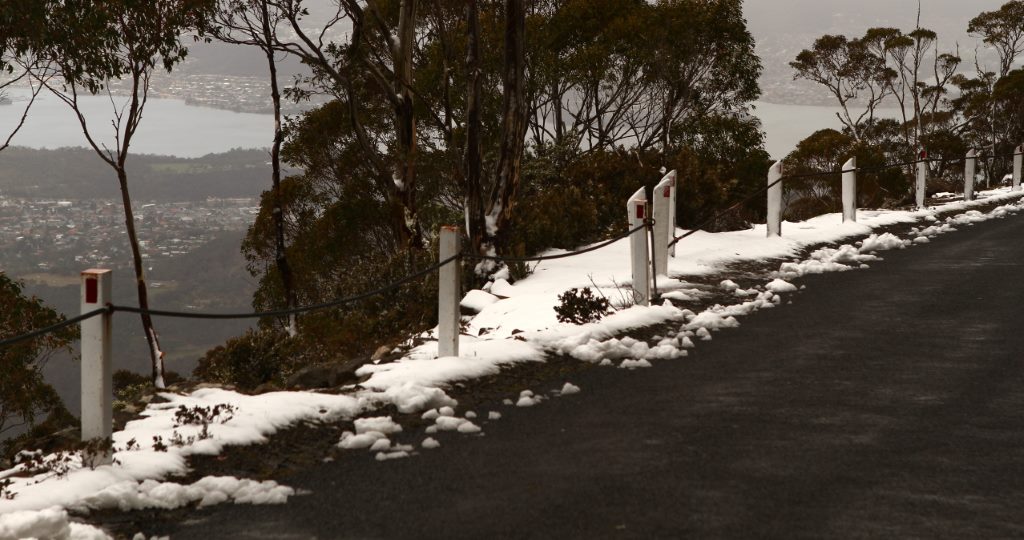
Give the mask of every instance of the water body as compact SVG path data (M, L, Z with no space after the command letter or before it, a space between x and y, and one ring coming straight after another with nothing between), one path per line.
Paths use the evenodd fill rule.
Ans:
M795 150L798 143L808 136L819 130L830 128L838 130L843 126L835 114L841 110L837 107L800 105L782 105L755 101L753 114L761 120L763 129L766 134L766 149L774 159L782 159ZM876 111L877 116L883 118L899 118L901 114L898 108L883 108Z
M268 148L272 140L272 119L270 115L245 113L188 105L181 99L150 99L146 107L143 120L132 148L134 152L185 157L197 157L211 153L223 152L236 148ZM755 102L754 115L760 119L766 134L766 148L773 158L780 159L789 154L801 140L818 130L828 128L840 129L841 124L835 115L839 108L824 106L790 105ZM41 93L29 114L26 124L14 139L13 144L35 148L55 148L88 145L84 135L69 107L51 94ZM98 138L110 147L115 144L110 123L114 109L108 96L86 96L81 99L87 119ZM6 133L17 123L29 94L27 90L17 89L9 92L14 104L0 106L0 133ZM878 110L879 117L899 117L898 109L887 108ZM115 103L124 104L123 98L115 98Z
M149 99L146 105L142 121L131 148L132 152L187 157L197 157L212 153L221 153L236 148L268 148L273 140L273 120L271 115L234 112L218 109L188 105L181 99ZM41 92L32 107L25 124L11 144L40 149L83 146L89 145L71 108L52 94ZM115 146L114 132L111 125L115 105L119 108L127 103L126 98L115 96L112 104L110 96L81 96L80 103L95 139L111 148ZM15 89L9 92L12 104L0 106L0 134L4 139L19 121L30 94L27 89Z

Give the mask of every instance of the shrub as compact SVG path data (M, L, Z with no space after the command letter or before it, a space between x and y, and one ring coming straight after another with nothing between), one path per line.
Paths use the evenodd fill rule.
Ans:
M585 287L581 289L573 288L559 296L559 305L554 308L559 321L575 324L583 324L598 321L611 310L610 302L605 297L596 297L590 287Z
M62 350L70 351L70 344L78 335L78 325L72 325L55 332L19 343L0 350L0 436L7 435L14 429L31 428L36 425L37 418L60 412L64 408L57 393L44 379L42 369L55 352ZM38 298L25 296L21 284L0 272L0 337L11 337L27 333L63 321L64 317L45 305Z
M288 336L282 332L270 330L250 330L244 334L229 340L226 344L210 350L200 360L193 373L197 378L206 381L233 385L242 390L250 391L265 383L281 384L294 370L297 359L292 354Z

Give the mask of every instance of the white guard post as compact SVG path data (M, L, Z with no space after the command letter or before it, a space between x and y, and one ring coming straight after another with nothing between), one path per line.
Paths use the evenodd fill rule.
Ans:
M781 236L781 210L783 189L781 179L783 175L783 163L780 161L774 164L769 170L767 184L770 186L767 191L767 233L769 237L776 236Z
M112 437L112 388L111 313L104 313L81 322L81 440L87 441ZM104 269L89 269L81 273L81 310L83 314L102 308L111 302L112 271ZM88 466L112 464L112 455L108 452L102 454L83 456Z
M674 238L675 206L674 206L676 186L676 172L672 171L666 175L654 189L654 198L653 209L655 222L654 227L654 244L652 248L656 269L656 275L668 275L668 257L670 253L668 245Z
M461 264L457 259L439 268L438 312L439 320L438 343L438 357L459 357L459 348L461 285ZM443 226L440 230L439 261L444 261L455 256L460 252L461 232L458 226Z
M851 221L856 223L857 191L857 164L856 157L852 157L842 166L842 192L843 214L843 222Z
M675 170L674 170L669 173L673 179L670 201L670 216L669 229L670 241L674 240L674 237L676 233L677 219L677 213L678 209L677 204L677 197L679 190L678 176ZM673 244L669 249L669 255L675 258L677 244Z
M635 303L641 305L650 305L651 287L651 281L649 273L647 229L640 229L630 235L631 262L634 296ZM633 230L643 224L646 218L647 204L645 189L641 188L631 197L627 205L629 229Z
M926 150L922 150L918 155L917 170L917 179L915 193L916 205L918 209L925 209L925 204L926 187L929 172L927 160L928 154Z
M1013 164L1013 179L1012 181L1013 191L1020 191L1021 187L1022 169L1024 169L1024 145L1020 145L1015 148Z
M977 155L976 150L972 149L968 152L965 161L964 188L964 201L970 201L974 200L974 189L976 169Z

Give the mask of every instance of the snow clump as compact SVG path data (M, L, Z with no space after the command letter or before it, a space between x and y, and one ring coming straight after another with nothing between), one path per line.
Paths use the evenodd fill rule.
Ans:
M559 393L562 396L577 394L581 391L580 387L573 384L567 381L562 388Z
M427 449L435 449L441 446L439 442L435 439L431 437L428 437L421 442L421 447Z
M514 404L518 407L530 407L540 403L541 399L537 396L530 390L523 390L520 394L518 401Z
M112 538L101 530L91 526L69 521L68 512L58 506L36 511L26 510L12 512L0 515L0 540L28 538L84 540L107 540Z
M766 285L766 289L776 294L794 292L798 290L796 286L782 279L775 279Z

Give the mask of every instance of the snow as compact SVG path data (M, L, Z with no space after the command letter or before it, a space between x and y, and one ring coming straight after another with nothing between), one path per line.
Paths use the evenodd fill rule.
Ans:
M58 506L55 506L38 511L18 511L0 515L0 540L14 540L26 538L32 538L62 540L108 540L112 538L101 530L91 526L70 521L66 510Z
M406 458L410 456L409 451L405 450L398 450L390 452L378 452L375 456L376 461L386 461L396 459Z
M784 280L776 278L765 286L766 289L777 294L790 292L794 292L798 290L796 286Z
M531 407L539 403L539 400L532 396L528 396L524 395L519 398L515 405L518 407Z
M478 313L488 306L500 300L496 295L477 289L475 289L468 292L460 302L460 306L476 313Z
M170 482L161 482L150 479L142 482L124 481L109 486L84 498L72 508L82 510L94 510L117 509L123 511L154 508L165 509L174 509L198 502L200 508L230 501L239 504L284 504L296 491L292 488L280 485L273 481L257 481L232 477L207 476L192 484L186 485Z
M390 416L380 417L362 418L354 420L354 426L357 434L360 434L373 431L388 434L398 433L402 431L402 427L398 424L394 422Z
M435 439L431 437L428 437L421 442L421 447L425 449L435 449L441 446L439 442Z
M378 440L386 438L384 434L379 432L370 432L357 435L349 431L342 432L342 434L339 442L337 446L343 449L354 450L371 448L376 444Z
M580 387L573 384L569 382L566 382L560 391L558 395L564 396L576 394L581 391Z
M481 432L481 428L470 420L466 418L461 418L454 416L440 416L435 419L435 424L428 427L428 433L434 433L441 431L456 431L460 433L469 434ZM432 430L429 428L435 428Z
M727 233L698 232L677 246L677 255L669 261L669 279L660 279L664 304L632 307L628 241L620 241L580 256L538 263L532 275L511 284L507 272L482 290L467 293L462 305L478 314L468 319L459 357L437 358L437 342L427 341L393 363L364 365L356 374L367 379L348 394L334 395L309 392L277 392L251 396L209 387L184 395L162 393L166 402L149 405L141 417L114 434L116 464L88 469L76 458L68 475L60 479L44 474L28 477L10 476L15 499L0 500L0 538L30 535L45 537L106 537L101 531L68 521L66 509L161 507L226 503L265 504L285 502L295 491L285 486L234 478L208 477L188 486L163 480L188 471L187 457L198 454L216 455L229 445L259 444L286 426L305 421L353 420L354 429L341 434L338 447L373 452L381 462L413 455L413 447L394 444L390 437L403 429L389 416L368 416L388 406L431 422L426 432L482 433L470 412L463 419L455 416L456 401L444 391L454 382L499 374L505 366L544 361L549 354L562 354L588 362L627 369L647 368L657 361L683 358L696 340L711 340L712 332L739 326L741 317L781 304L781 295L798 289L790 281L805 275L864 268L886 250L903 249L969 225L1021 212L1020 194L1000 189L980 193L976 202L956 201L920 211L859 211L858 222L843 223L839 214L829 214L799 223L784 223L782 238L767 238L764 225ZM737 304L712 306L699 313L674 306L667 298L684 304L705 295L678 278L718 273L738 262L780 259L779 270L746 290L730 279L719 282L720 289L731 293ZM573 287L591 287L619 308L597 322L581 325L557 322L554 311L560 294ZM174 413L178 407L212 407L223 403L236 408L232 419L208 425L209 438L201 438L202 426L175 426ZM629 330L670 323L679 324L679 332L647 342L627 337ZM503 403L528 408L545 399L527 390ZM874 229L898 223L916 224L906 240ZM794 256L822 243L834 246L815 249L802 261ZM567 382L558 395L571 395L580 389ZM153 437L161 437L168 447L164 452L154 448ZM1004 204L985 214L976 208L994 202ZM421 443L422 448L438 447L430 436ZM175 432L185 443L169 443ZM496 420L502 416L492 410L486 418Z
M470 434L482 432L479 426L468 420L466 420L457 427L457 432L465 434Z

